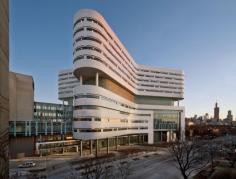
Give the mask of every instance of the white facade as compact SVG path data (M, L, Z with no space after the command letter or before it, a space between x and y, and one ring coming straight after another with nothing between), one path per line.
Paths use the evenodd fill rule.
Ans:
M74 32L73 71L74 75L79 81L79 85L74 87L74 113L73 134L76 139L88 140L93 139L102 139L125 135L140 134L148 134L148 143L153 143L156 141L163 141L163 135L166 141L172 140L177 136L184 138L184 107L175 106L176 101L183 99L184 75L183 71L170 69L156 68L137 64L133 59L106 22L104 18L97 12L93 10L84 9L77 12L74 17ZM61 93L61 98L65 97Z
M79 82L77 78L73 75L73 70L71 69L65 69L67 70L63 70L59 71L58 80L58 98L61 100L67 101L71 101L73 98L73 90L75 86L79 84Z

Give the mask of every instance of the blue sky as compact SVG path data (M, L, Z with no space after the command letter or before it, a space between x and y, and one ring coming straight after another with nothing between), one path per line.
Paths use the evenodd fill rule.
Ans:
M236 117L236 22L236 1L210 0L186 1L164 0L132 0L128 1L124 0L115 1L97 0L42 0L38 1L28 0L10 0L10 70L18 72L28 74L33 76L35 83L35 100L39 101L58 102L57 97L57 75L59 70L72 67L72 23L75 12L82 8L91 8L100 12L104 17L130 53L138 63L161 67L183 69L185 72L185 99L180 104L186 106L186 116L192 116L195 114L202 115L207 112L211 115L213 114L213 107L216 100L221 108L221 118L226 116L227 110L231 110Z

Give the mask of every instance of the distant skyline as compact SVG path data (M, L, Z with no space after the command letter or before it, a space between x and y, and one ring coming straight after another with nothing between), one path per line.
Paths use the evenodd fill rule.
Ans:
M73 1L59 0L42 0L38 1L26 0L10 0L10 70L16 72L28 74L33 76L35 83L35 101L59 102L57 94L57 79L58 71L63 69L72 68L72 28L73 16L79 9L86 8L90 8L98 11L102 14L136 62L140 64L147 64L153 66L180 69L184 70L185 74L185 98L180 104L185 106L187 117L208 113L213 117L215 101L217 101L220 108L220 118L225 118L229 109L236 118L236 95L235 91L236 87L235 73L236 69L236 13L235 9L236 5L236 1L232 0L225 1L217 0L182 1L166 0L127 1L81 0Z

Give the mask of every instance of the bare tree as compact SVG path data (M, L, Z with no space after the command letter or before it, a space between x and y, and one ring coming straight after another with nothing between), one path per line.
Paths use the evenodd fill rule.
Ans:
M104 169L104 173L103 178L106 179L110 179L115 177L114 172L114 165L112 164L107 164Z
M66 177L64 178L67 179L79 179L80 177L80 175L78 171L74 171L74 169L72 163L68 162L68 165L70 168L71 173ZM54 164L52 167L52 170L55 170L56 166Z
M232 135L230 138L230 140L228 144L225 144L226 149L225 154L226 152L226 156L225 159L228 161L230 168L234 168L236 161L236 144L234 139Z
M204 167L205 167L208 162L202 159L204 158L203 156L205 153L201 150L201 146L199 145L195 142L188 142L180 141L182 142L177 141L179 142L173 143L170 146L170 151L174 159L178 165L178 169L179 168L184 179L188 179L192 172L197 171L198 171Z
M9 170L8 153L8 144L9 146L8 139L8 131L7 129L5 133L4 131L2 136L0 136L0 178L2 179L9 178L9 173L8 175Z
M84 174L86 178L89 179L100 179L102 177L104 170L103 163L99 160L91 160L85 163L85 164L83 176Z
M215 143L212 142L214 141L209 141L207 145L206 151L207 151L211 165L211 171L213 171L214 164L214 160L216 156L217 146L217 144Z
M114 162L114 158L94 158L96 159L91 159L86 161L81 165L79 169L83 178L90 179L107 179L116 178L127 179L127 178L131 173L130 163L126 161ZM73 179L75 179L75 177L70 177Z
M122 161L120 162L119 162L117 167L118 167L119 172L121 179L127 179L128 177L131 173L130 163L126 161Z
M230 148L230 151L227 152L227 155L226 160L228 161L230 168L234 168L236 161L236 154L235 149L236 151L235 146L234 148Z
M72 173L68 176L64 178L67 179L79 179L79 176L77 174L73 173Z

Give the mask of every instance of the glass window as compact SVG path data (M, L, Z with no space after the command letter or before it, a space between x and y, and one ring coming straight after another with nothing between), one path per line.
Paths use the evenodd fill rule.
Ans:
M162 110L164 111L155 111L154 114L154 128L157 129L173 129L177 130L179 125L180 115L178 111L166 111Z

